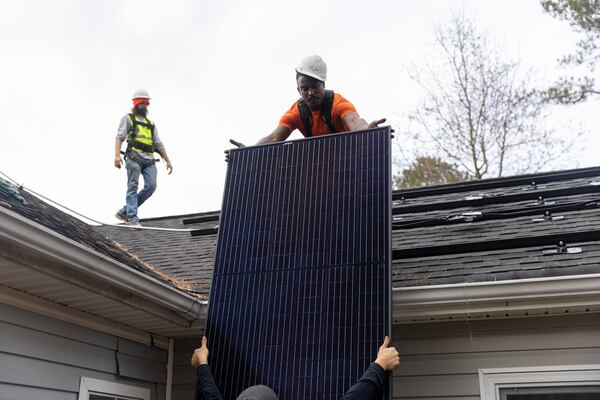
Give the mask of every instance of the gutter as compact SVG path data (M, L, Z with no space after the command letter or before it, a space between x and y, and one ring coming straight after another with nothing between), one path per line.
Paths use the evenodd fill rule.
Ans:
M419 287L393 288L392 294L393 310L393 320L394 324L460 318L480 318L515 316L540 315L569 312L570 309L588 311L592 309L600 311L600 274L589 274L558 277L455 284Z
M0 238L36 253L41 254L65 265L71 270L105 283L122 290L126 290L145 300L145 302L159 305L176 313L175 318L190 325L193 320L204 318L207 313L207 302L203 301L154 277L120 263L86 246L80 244L5 208L0 207Z

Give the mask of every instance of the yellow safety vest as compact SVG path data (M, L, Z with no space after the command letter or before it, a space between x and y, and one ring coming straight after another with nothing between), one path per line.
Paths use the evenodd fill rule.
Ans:
M132 114L128 114L130 121L130 129L127 134L128 145L128 149L131 149L139 154L144 154L149 157L153 157L154 147L154 142L153 138L154 128L154 124L149 120L143 117L139 117Z

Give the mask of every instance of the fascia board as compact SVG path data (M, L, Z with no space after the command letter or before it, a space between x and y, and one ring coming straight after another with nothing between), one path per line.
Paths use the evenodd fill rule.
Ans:
M402 319L441 315L461 315L477 312L492 312L516 310L533 310L551 307L563 307L600 304L600 274L588 274L559 277L502 281L492 282L455 284L451 285L435 285L423 287L393 288L393 296L394 319Z
M10 242L51 258L94 278L125 290L128 290L161 306L174 311L191 321L197 319L204 318L207 312L207 303L149 275L143 273L116 261L94 250L84 246L22 216L0 206L0 237Z

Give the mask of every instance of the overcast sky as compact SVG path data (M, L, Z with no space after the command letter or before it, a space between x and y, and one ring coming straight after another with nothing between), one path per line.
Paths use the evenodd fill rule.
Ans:
M0 170L20 183L94 219L114 223L113 213L125 202L126 172L113 167L114 138L119 120L131 108L131 95L136 88L146 88L152 97L150 118L156 123L174 166L173 175L167 176L164 163L159 163L158 190L139 211L142 218L219 210L226 167L222 154L231 137L250 145L272 130L281 116L297 98L294 67L305 55L320 54L328 64L328 86L347 97L367 121L386 116L393 125L418 102L419 93L403 68L408 64L422 65L431 51L432 27L462 11L470 17L512 56L537 71L541 80L558 74L557 58L573 50L576 37L566 23L554 20L543 12L538 0L425 0L247 1L51 0L0 0L0 131L2 150ZM560 119L568 122L563 134L568 137L581 124L589 131L580 141L586 148L569 167L597 165L594 152L600 141L592 134L598 129L597 100L584 105L556 111Z

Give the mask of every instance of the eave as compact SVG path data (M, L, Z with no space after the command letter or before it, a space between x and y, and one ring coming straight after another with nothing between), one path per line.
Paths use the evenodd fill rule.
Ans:
M465 319L520 317L554 314L594 312L600 312L600 274L590 274L559 277L456 284L398 288L393 288L393 320L394 324Z

